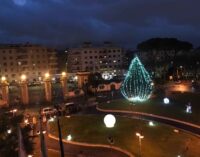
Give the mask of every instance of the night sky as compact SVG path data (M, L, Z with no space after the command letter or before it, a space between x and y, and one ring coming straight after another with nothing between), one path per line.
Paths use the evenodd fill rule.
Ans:
M138 43L144 40L154 37L177 37L178 39L192 42L196 46L200 46L200 0L0 0L0 43L21 43L27 42L44 44L53 46L57 48L62 48L81 45L80 44L85 41L91 41L96 43L100 43L104 41L112 41L117 44L129 48L135 48Z

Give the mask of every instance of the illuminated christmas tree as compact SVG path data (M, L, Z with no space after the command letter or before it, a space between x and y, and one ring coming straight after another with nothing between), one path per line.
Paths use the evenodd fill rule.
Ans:
M151 95L152 91L152 88L153 84L150 76L137 56L132 60L132 61L129 67L129 69L126 75L125 79L122 84L121 88L121 92L126 99L133 102L140 101L144 101L148 99Z

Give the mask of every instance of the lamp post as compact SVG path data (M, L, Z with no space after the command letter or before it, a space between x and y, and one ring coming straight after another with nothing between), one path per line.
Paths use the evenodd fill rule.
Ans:
M136 135L138 137L139 143L139 151L140 157L142 157L141 145L142 145L141 141L144 137L144 136L137 132Z
M104 118L104 123L107 128L113 128L115 126L116 120L115 116L111 114L107 114ZM114 140L112 136L109 135L108 137L108 141L110 144L114 144Z
M40 132L40 145L41 153L41 157L48 157L48 154L46 148L45 135L44 137L42 122L42 116L41 113L39 118Z
M67 76L66 72L62 72L61 75L61 79L60 80L62 88L63 96L63 98L65 98L66 92L67 83L66 85Z
M9 85L6 79L6 77L2 76L1 79L1 83L0 83L2 90L2 99L6 102L6 106L9 106L9 90L8 85Z
M28 86L27 83L27 76L23 74L22 76L21 74L21 80L20 85L21 93L22 103L24 104L28 104L29 102Z
M61 157L64 157L64 151L62 139L62 134L60 125L59 116L60 115L59 112L58 105L54 105L55 109L56 107L57 113L57 124L59 136L59 140L60 148Z
M45 73L44 88L45 86L45 97L47 102L51 102L52 98L52 87L50 78L50 74L49 73Z

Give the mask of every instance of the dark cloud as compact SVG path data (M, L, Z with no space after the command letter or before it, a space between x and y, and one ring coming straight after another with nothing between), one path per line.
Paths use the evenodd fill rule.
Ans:
M0 42L10 42L14 43L25 42L31 42L63 47L70 46L75 46L84 41L88 41L101 42L107 40L113 41L118 44L130 47L135 47L135 45L143 40L153 37L176 37L180 39L190 41L197 46L200 45L200 35L199 31L200 25L200 16L198 12L200 4L200 0L150 0L116 0L118 1L110 0L23 0L23 5L19 5L13 0L2 0L0 7Z

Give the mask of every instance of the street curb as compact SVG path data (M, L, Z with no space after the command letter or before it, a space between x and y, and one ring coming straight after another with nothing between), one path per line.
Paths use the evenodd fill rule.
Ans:
M134 155L127 151L118 147L110 145L98 144L94 144L81 142L69 141L68 141L64 139L62 139L63 142L69 144L81 146L94 147L98 147L112 149L119 151L129 156L130 157L135 157ZM48 137L53 139L59 141L59 138L54 136L53 135L49 133L48 136Z
M141 112L128 111L122 110L115 110L103 109L98 106L96 106L96 109L99 111L103 112L118 113L123 113L134 114L139 115L152 117L160 119L167 120L181 124L182 124L192 127L199 129L200 129L200 125L198 125L191 123L175 119L167 117L157 115L153 114L152 114Z

